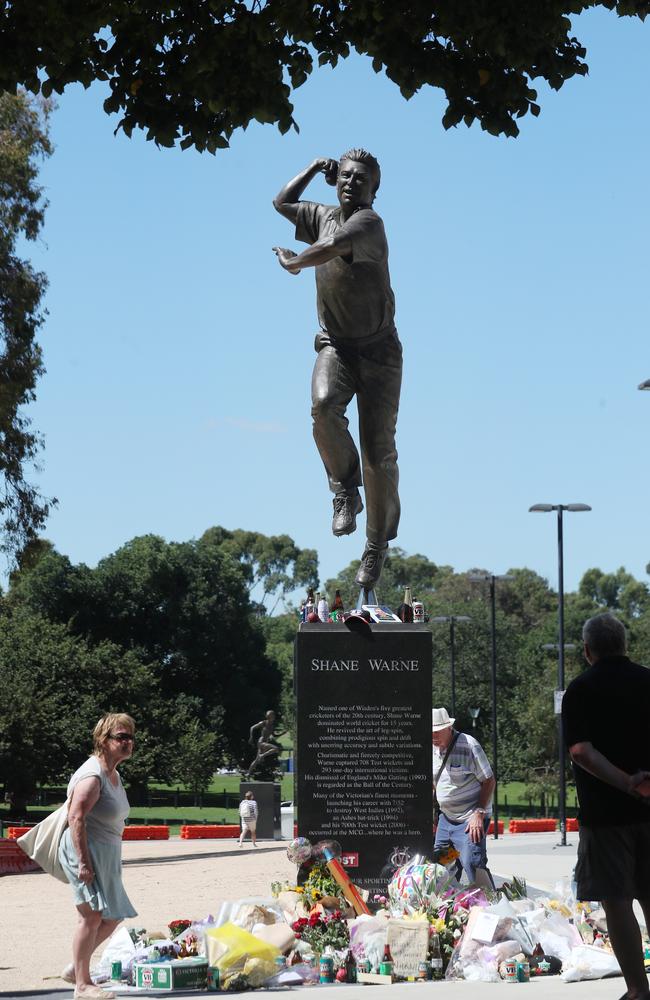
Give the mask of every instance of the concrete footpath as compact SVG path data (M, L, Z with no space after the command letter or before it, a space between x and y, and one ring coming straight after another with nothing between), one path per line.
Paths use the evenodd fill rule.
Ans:
M295 878L295 867L286 859L286 842L262 842L258 849L238 848L235 841L172 841L164 842L125 842L123 852L126 889L140 914L128 924L163 930L170 920L185 917L200 918L217 911L221 902L247 896L268 896L271 881ZM69 959L70 943L76 917L68 887L41 873L0 877L0 998L51 998L71 1000L74 992L55 976ZM524 877L532 891L551 891L558 880L571 877L577 849L577 834L568 835L568 846L558 847L559 834L509 834L487 841L491 870L501 878ZM407 991L436 1000L484 997L488 1000L504 993L512 998L513 984L497 983L444 982L404 984L392 987L335 985L292 988L291 993L328 995L343 992L344 1000L388 1000ZM616 1000L626 993L622 978L564 985L557 976L521 984L533 998ZM193 991L159 995L207 1000L215 994ZM153 995L130 992L125 996ZM254 991L259 994L285 991Z

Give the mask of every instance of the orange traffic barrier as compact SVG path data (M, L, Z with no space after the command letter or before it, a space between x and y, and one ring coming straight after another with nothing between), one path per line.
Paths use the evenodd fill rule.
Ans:
M29 830L31 830L31 826L10 826L7 830L7 840L16 840Z
M552 832L556 830L556 819L510 819L509 832L514 833L539 832Z
M570 818L567 818L566 823L566 830L569 832L575 832L579 830L579 826L578 819L574 817Z
M33 827L29 826L10 826L7 831L7 839L13 840L17 840L21 836L29 831Z
M9 839L4 839L0 838L0 875L15 874L40 870L40 866L29 858L15 842L15 838Z
M122 838L124 840L158 840L169 839L169 826L165 825L131 825L125 827ZM32 828L27 826L19 827L12 827L8 827L7 834L8 839L15 840Z
M239 825L215 824L198 824L194 825L181 825L180 834L181 839L219 839L234 838L239 836L241 831Z
M122 841L149 840L169 840L169 826L165 825L129 825L124 828L122 836Z

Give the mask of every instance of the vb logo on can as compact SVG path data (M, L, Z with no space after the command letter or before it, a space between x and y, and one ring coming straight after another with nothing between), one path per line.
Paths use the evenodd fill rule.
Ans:
M153 971L150 969L144 969L142 975L142 983L144 987L150 987L153 983L154 976L153 975Z

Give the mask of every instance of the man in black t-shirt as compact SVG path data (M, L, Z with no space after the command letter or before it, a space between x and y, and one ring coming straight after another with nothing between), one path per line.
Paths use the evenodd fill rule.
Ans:
M563 698L562 713L565 740L573 763L579 802L580 836L576 877L579 900L601 900L605 911L611 943L627 984L629 1000L650 996L644 965L640 930L632 909L633 900L638 899L650 929L650 670L631 661L626 655L626 636L623 624L611 614L600 614L588 620L583 629L584 651L590 667L570 683Z
M320 330L314 343L318 354L312 378L313 433L334 495L333 533L339 537L355 531L357 514L364 510L359 491L363 479L367 512L366 532L367 542L355 582L369 590L379 579L389 540L396 538L400 512L395 432L401 385L402 351L394 321L395 304L388 269L388 248L382 220L372 207L380 179L379 163L363 149L352 149L337 162L331 159L318 159L286 184L274 200L275 209L296 226L296 239L311 245L299 255L285 248L273 247L282 268L295 275L304 268L315 267ZM338 206L299 200L308 183L321 172L337 188ZM358 410L361 459L347 426L346 408L356 394Z

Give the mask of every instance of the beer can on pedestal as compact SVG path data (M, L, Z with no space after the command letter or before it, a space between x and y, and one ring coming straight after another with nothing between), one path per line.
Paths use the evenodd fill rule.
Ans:
M528 961L517 962L517 982L522 983L529 982L530 978L530 966Z
M507 959L504 964L505 970L505 981L508 982L515 983L518 981L517 976L517 962L511 959Z
M322 983L334 983L334 967L333 958L326 956L321 956L319 964L319 981Z
M430 979L430 967L429 962L425 960L419 963L418 968L417 976L418 980L424 981Z
M413 621L416 623L424 623L424 604L420 601L413 601Z

